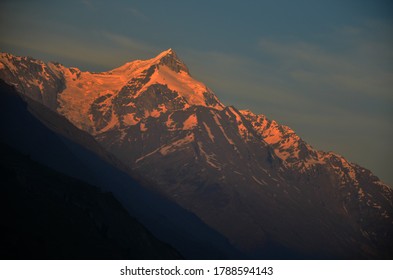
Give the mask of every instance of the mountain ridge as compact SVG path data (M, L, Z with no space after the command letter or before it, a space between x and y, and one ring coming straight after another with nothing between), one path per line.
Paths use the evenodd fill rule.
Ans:
M268 236L274 236L275 241L290 247L310 253L319 248L320 252L341 256L374 256L384 252L391 255L391 247L382 250L378 239L386 240L392 233L392 190L368 170L350 162L338 155L315 150L288 127L269 120L265 116L223 105L210 89L191 77L188 69L170 49L149 60L130 62L108 72L92 73L53 64L38 63L1 54L0 78L17 87L18 91L42 103L68 119L77 127L93 135L98 142L132 170L155 182L154 189L200 217L205 222L226 236L236 247L246 251L263 250ZM329 227L342 234L327 234ZM31 69L26 76L23 69ZM323 216L329 217L324 221L319 220ZM381 229L377 235L375 228ZM326 244L318 244L322 239Z

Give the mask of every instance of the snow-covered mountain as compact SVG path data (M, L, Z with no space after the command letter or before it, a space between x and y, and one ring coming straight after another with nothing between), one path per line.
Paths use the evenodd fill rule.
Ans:
M0 79L15 87L21 95L39 102L65 117L77 127L91 134L109 152L128 167L130 174L137 174L150 182L150 187L194 213L210 226L228 238L235 247L247 252L262 252L270 241L306 254L335 257L381 257L392 256L393 222L393 191L368 170L348 161L340 155L315 150L291 129L247 110L237 110L234 106L224 106L209 88L192 77L187 67L177 56L174 50L170 49L149 60L131 62L110 71L99 73L83 72L76 68L69 68L57 63L47 63L27 57L19 57L4 53L0 54Z

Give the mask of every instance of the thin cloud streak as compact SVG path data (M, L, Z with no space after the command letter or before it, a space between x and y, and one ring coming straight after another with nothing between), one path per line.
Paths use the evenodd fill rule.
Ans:
M114 44L116 48L122 49L123 52L126 51L130 53L134 53L142 59L146 59L156 55L160 50L145 42L126 36L118 34L105 31L102 31L101 34L103 38L107 40L112 44Z
M334 88L339 91L351 95L360 94L389 101L392 101L391 87L393 89L393 72L382 65L386 60L393 64L393 53L390 48L392 45L388 46L380 42L361 41L357 38L360 30L356 28L356 32L351 29L350 33L357 33L350 48L340 53L330 53L326 51L320 46L302 42L295 43L291 42L280 42L264 39L259 40L259 46L263 52L275 56L279 63L291 78L299 82L307 84L309 86ZM376 53L385 59L379 64L375 65L376 59L373 57Z
M94 10L95 8L91 0L82 0L81 2L84 6L90 10Z
M131 6L128 10L133 17L141 21L146 22L150 21L150 18L145 14L138 9L132 7Z

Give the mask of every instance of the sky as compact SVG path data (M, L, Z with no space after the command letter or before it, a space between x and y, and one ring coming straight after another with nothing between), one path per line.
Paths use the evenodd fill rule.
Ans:
M0 5L0 51L17 55L30 56L47 61L55 61L87 71L106 71L133 60L151 58L171 47L187 65L192 75L212 89L223 103L241 109L248 109L289 126L316 149L335 152L368 169L393 187L393 150L391 142L393 134L393 2L384 0L310 1L301 0L249 1L191 1L111 1L77 0L59 1L1 0Z

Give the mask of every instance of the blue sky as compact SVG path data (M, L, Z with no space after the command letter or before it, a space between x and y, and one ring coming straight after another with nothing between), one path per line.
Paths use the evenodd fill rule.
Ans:
M316 148L341 154L351 161L370 169L389 184L393 185L392 159L393 153L391 142L393 138L393 5L391 1L334 1L147 1L98 1L88 0L52 1L2 0L0 4L0 50L19 55L27 55L48 61L58 61L68 66L75 66L83 70L98 71L108 70L131 60L149 58L168 48L173 48L189 67L192 75L209 86L224 103L242 109L247 108L291 127L304 139Z

